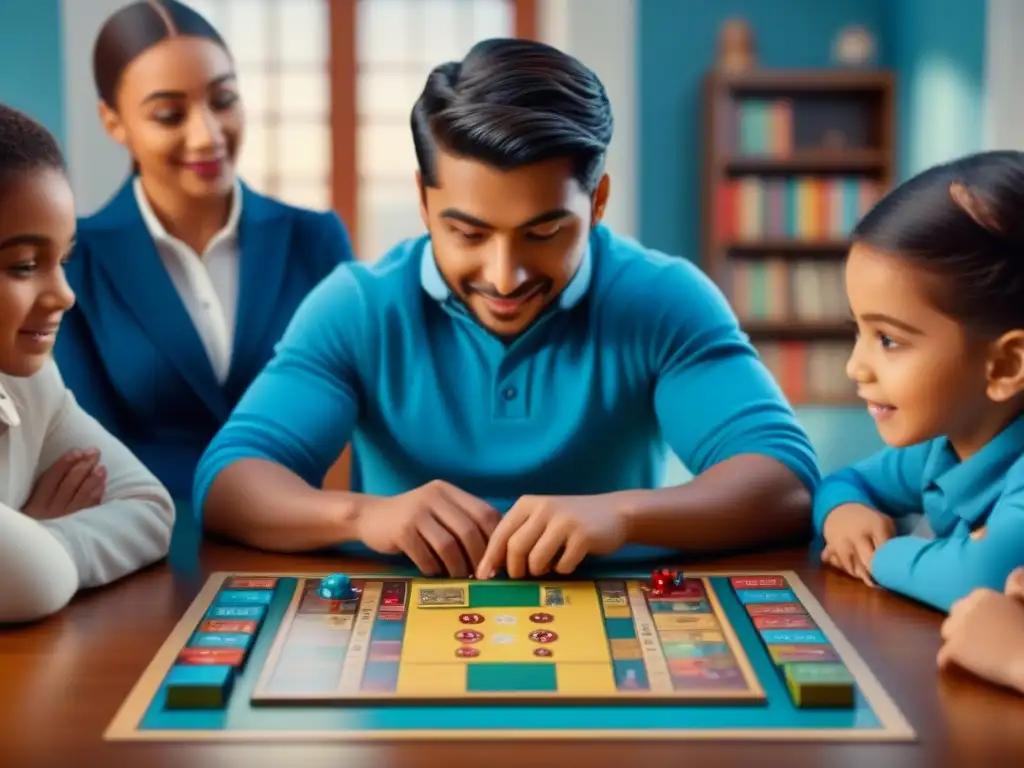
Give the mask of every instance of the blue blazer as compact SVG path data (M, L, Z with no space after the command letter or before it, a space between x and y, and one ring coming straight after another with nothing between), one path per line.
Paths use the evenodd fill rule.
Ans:
M337 215L292 207L259 194L244 186L238 236L240 253L238 313L229 378L223 386L218 382L195 328L165 268L141 216L129 179L103 209L79 221L76 248L66 268L67 278L77 297L76 305L64 318L54 353L63 378L83 407L134 452L181 502L190 499L194 471L200 457L250 383L273 356L275 346L307 293L341 263L354 260L350 240Z

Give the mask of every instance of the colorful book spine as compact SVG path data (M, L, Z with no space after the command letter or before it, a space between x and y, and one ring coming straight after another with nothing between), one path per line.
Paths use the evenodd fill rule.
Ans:
M782 157L790 155L793 150L793 102L788 99L767 100L763 99L744 99L723 105L724 112L719 123L724 129L720 139L725 146L743 156Z
M770 341L756 343L755 346L762 362L769 371L790 403L796 405L810 402L838 404L855 401L856 385L846 376L846 364L852 348L850 343L838 341Z
M743 259L735 258L730 262L729 283L726 289L733 309L740 321L777 321L836 322L845 320L848 314L843 260L833 258L811 259L795 259L778 256L768 256L764 258Z
M772 177L742 176L721 181L717 189L716 222L719 238L726 242L749 242L767 239L828 240L847 238L857 223L879 199L881 192L879 182L869 178L853 176L822 177L812 176Z

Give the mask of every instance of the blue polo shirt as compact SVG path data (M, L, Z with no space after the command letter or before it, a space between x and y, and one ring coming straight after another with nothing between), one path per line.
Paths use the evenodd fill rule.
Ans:
M273 358L249 389L199 462L193 504L199 516L211 481L230 463L250 457L280 463L317 487L350 438L359 464L360 491L384 497L399 494L441 478L506 511L522 494L594 494L660 486L669 449L695 474L738 454L761 453L779 460L812 490L820 478L813 449L774 380L759 360L718 288L691 262L645 249L602 226L594 228L586 255L570 284L528 330L508 344L480 326L440 277L427 236L403 242L375 264L349 264L337 269L314 290L297 311Z
M894 518L920 514L927 519L936 538L927 539L912 535L895 537L878 548L871 563L872 577L882 586L948 612L951 604L980 586L1002 591L1009 573L1024 563L1024 416L1020 416L977 453L961 463L945 437L901 449L888 448L823 480L814 503L814 522L819 534L829 513L843 503L862 503Z

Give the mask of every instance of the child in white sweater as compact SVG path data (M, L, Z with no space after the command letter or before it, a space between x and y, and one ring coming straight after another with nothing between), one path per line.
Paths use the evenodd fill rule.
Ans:
M64 384L50 354L63 313L73 305L74 295L65 280L63 266L77 228L74 205L61 151L51 134L27 116L0 103L0 623L35 621L61 610L80 589L107 584L167 556L174 519L173 501L155 477L122 445L80 408Z

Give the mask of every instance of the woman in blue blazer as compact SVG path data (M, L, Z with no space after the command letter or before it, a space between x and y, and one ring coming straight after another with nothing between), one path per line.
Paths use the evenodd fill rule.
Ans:
M148 466L181 502L189 499L194 469L203 451L252 380L269 360L295 309L310 290L339 264L353 259L349 239L337 215L295 208L256 193L237 178L234 168L245 124L231 57L220 35L197 12L173 0L129 4L107 20L96 42L93 65L102 118L108 133L127 148L133 160L133 174L101 210L79 222L77 244L66 268L78 302L66 316L54 350L61 372L81 405L124 443Z

